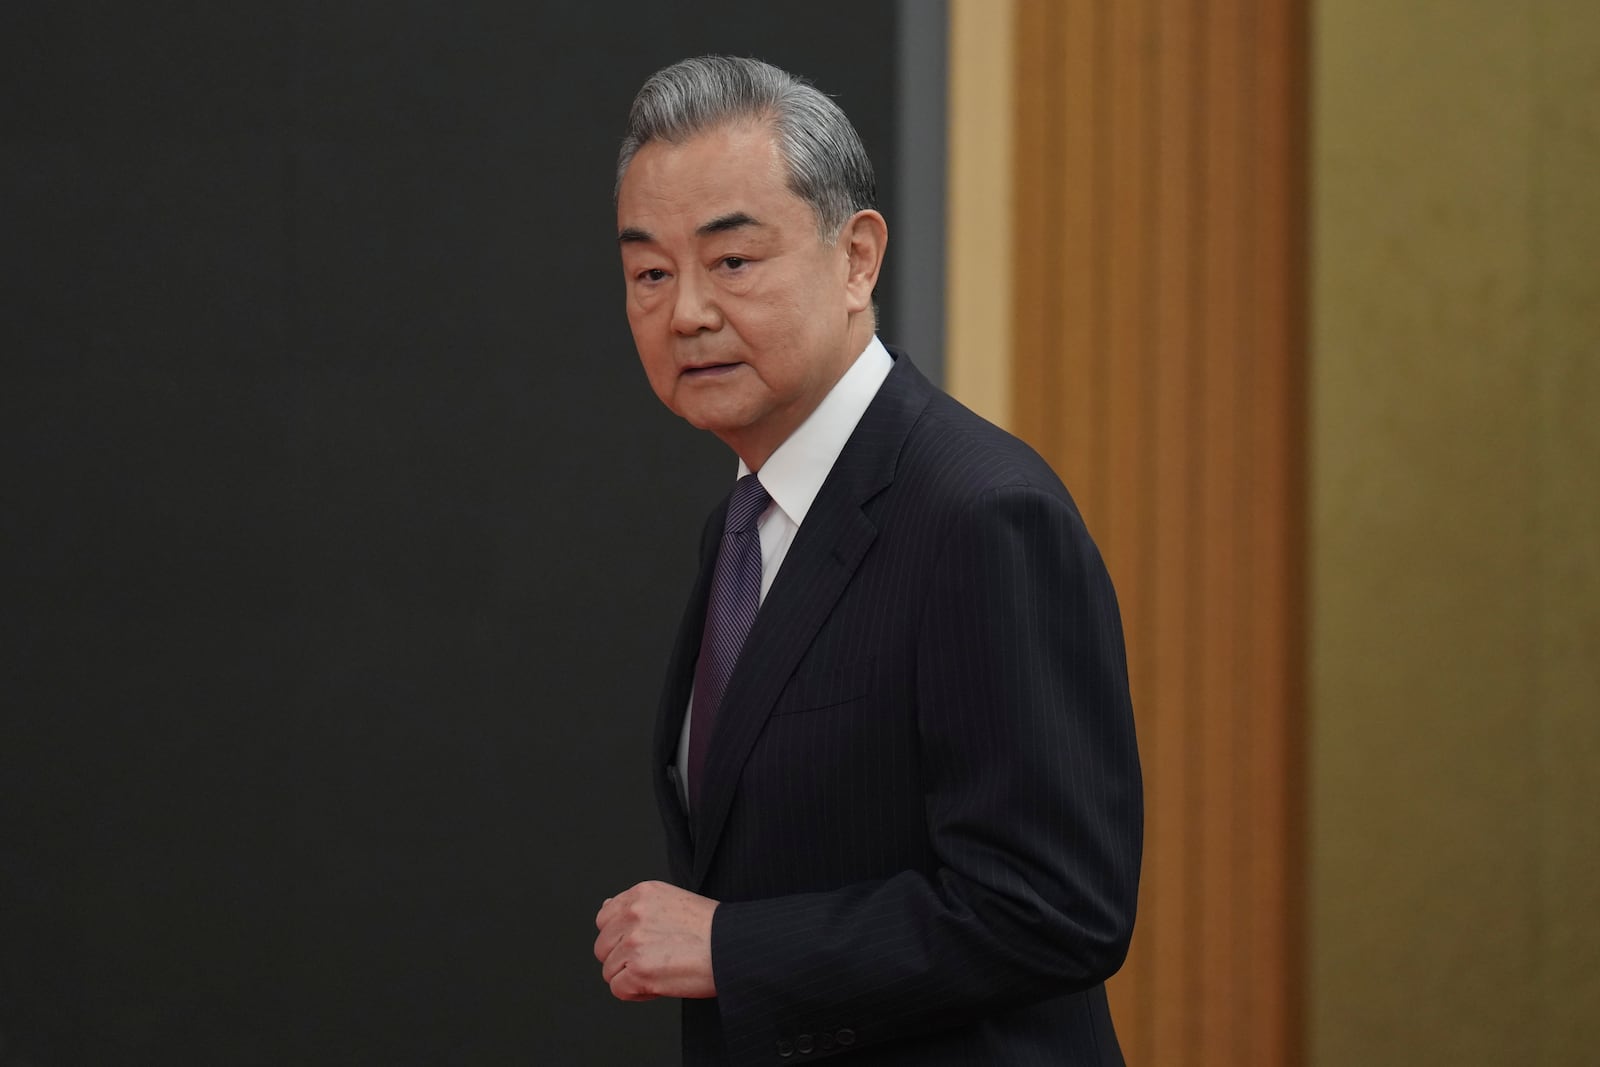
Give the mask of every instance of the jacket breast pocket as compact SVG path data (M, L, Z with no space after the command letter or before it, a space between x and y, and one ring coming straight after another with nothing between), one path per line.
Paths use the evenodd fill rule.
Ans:
M813 669L793 678L773 710L773 716L791 715L837 707L851 703L871 694L877 682L877 660L866 660L842 665Z

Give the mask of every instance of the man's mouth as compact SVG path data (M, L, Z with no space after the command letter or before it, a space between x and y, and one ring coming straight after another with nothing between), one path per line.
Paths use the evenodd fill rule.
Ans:
M686 366L681 373L685 377L695 378L702 377L712 377L731 371L742 364L735 362L728 362L726 363L710 363Z

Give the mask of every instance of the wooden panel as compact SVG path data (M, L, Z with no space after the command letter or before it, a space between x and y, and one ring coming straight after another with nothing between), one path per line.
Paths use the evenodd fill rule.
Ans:
M1152 359L1155 411L1148 435L1154 446L1151 507L1155 546L1149 579L1151 625L1146 635L1156 655L1130 650L1135 662L1151 660L1149 686L1136 694L1147 783L1146 857L1143 907L1134 967L1149 967L1152 973L1140 983L1158 1005L1186 1005L1194 981L1187 933L1198 925L1188 869L1195 855L1188 849L1192 739L1198 730L1185 706L1196 682L1201 628L1195 620L1197 560L1191 529L1179 520L1197 497L1195 429L1198 419L1197 366L1187 347L1199 317L1191 259L1199 224L1196 159L1203 128L1197 117L1193 84L1199 28L1193 4L1163 4L1156 68L1156 137L1150 166L1157 172L1153 220L1155 287L1149 314L1154 330ZM1134 1063L1183 1065L1192 1062L1191 1010L1152 1011L1146 1034L1148 1053Z
M1258 3L1254 47L1259 59L1250 117L1256 131L1252 204L1259 225L1254 257L1246 266L1253 285L1254 361L1251 405L1257 416L1251 450L1256 480L1249 519L1250 557L1257 580L1245 609L1252 626L1247 645L1255 651L1244 704L1254 719L1248 802L1260 844L1247 876L1260 901L1248 946L1255 965L1247 974L1250 1006L1257 1018L1248 1062L1289 1063L1303 1059L1303 982L1307 876L1304 734L1306 637L1307 363L1307 236L1309 220L1306 190L1308 72L1306 10L1301 3Z
M1016 12L1015 426L1063 472L1103 550L1120 593L1146 774L1147 846L1140 920L1128 966L1112 985L1113 1007L1130 1064L1297 1063L1300 1055L1301 701L1303 248L1303 12L1291 0L1020 0Z
M1054 85L1047 77L1017 77L1014 98L1016 102L1014 146L1028 145L1027 154L1037 165L1013 171L1016 209L1014 278L1060 274L1060 241L1049 236L1060 233L1061 198L1052 174L1057 160L1057 135L1052 122ZM1012 407L1018 425L1029 425L1051 435L1047 446L1055 448L1053 399L1059 391L1055 384L1056 360L1013 360L1012 375L1016 390ZM1063 65L1052 49L1061 46L1056 5L1024 1L1017 6L1016 70L1055 71ZM1056 314L1048 303L1014 301L1016 351L1042 351L1053 342Z
M1012 338L1018 326L1011 307L1012 269L1016 262L1011 224L1015 194L1012 165L1015 47L1013 0L958 0L949 7L948 149L949 153L946 274L945 387L979 414L1003 427L1012 424Z
M1200 725L1197 821L1199 914L1195 930L1199 980L1194 1001L1199 1014L1199 1063L1239 1063L1234 1046L1236 985L1232 947L1240 933L1232 910L1243 888L1237 884L1238 842L1234 833L1235 729L1243 710L1234 699L1240 634L1230 614L1246 610L1237 600L1237 518L1240 469L1236 436L1241 416L1236 399L1236 373L1250 358L1240 333L1240 259L1249 235L1241 231L1238 198L1241 191L1239 91L1241 87L1239 9L1246 0L1208 0L1202 69L1196 82L1206 134L1200 162L1202 229L1196 260L1202 317L1194 348L1200 368L1200 497L1195 517L1199 543L1201 654L1195 717Z
M1117 586L1127 642L1142 647L1150 643L1146 590L1149 583L1148 555L1154 532L1141 520L1148 501L1141 487L1149 481L1144 462L1152 444L1145 436L1112 432L1117 425L1148 425L1151 378L1147 364L1151 349L1147 335L1151 260L1145 255L1110 256L1111 248L1144 249L1152 221L1145 192L1155 174L1139 164L1150 152L1146 138L1148 65L1136 62L1149 29L1144 4L1101 2L1097 54L1103 57L1098 79L1094 155L1100 230L1092 235L1092 271L1102 281L1093 354L1095 374L1087 392L1096 411L1094 448L1098 458L1097 509L1102 518L1101 537L1121 546L1130 564L1122 569ZM1113 987L1113 1008L1127 1032L1126 1054L1137 1062L1147 1061L1148 995L1153 943L1141 942L1131 953L1130 982ZM1150 658L1129 661L1133 692L1148 692Z

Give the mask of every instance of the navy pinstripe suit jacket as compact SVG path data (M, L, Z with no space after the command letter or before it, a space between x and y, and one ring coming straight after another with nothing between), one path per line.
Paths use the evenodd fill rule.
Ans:
M701 806L687 818L669 771L687 704L723 509L710 516L701 548L702 568L678 636L658 716L653 762L674 882L720 901L711 935L717 999L683 1002L686 1065L786 1065L828 1058L853 1065L1120 1065L1103 983L1123 962L1133 925L1142 836L1142 796L1118 607L1102 561L1062 483L1033 451L939 392L898 352L895 365L828 476L767 595L727 689L709 752Z

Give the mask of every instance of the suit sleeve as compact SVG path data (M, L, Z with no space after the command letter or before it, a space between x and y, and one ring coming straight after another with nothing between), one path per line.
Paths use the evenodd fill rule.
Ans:
M917 709L927 825L939 865L934 872L911 872L834 891L720 905L713 925L713 957L725 1039L735 1064L774 1062L774 1045L784 1034L850 1032L844 1052L931 1033L1007 1007L1098 986L1122 964L1132 931L1142 840L1142 796L1120 623L1110 578L1074 507L1059 495L1020 485L986 492L954 522L938 559L917 631Z

